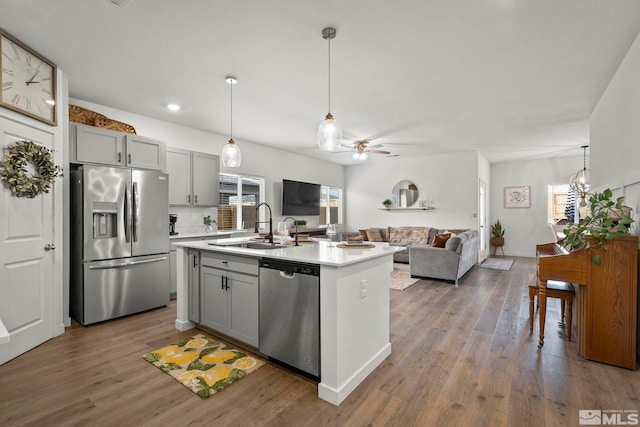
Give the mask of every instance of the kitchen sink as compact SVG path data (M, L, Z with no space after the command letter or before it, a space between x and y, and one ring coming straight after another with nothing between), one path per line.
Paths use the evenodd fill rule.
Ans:
M208 245L224 247L231 247L253 249L269 250L276 249L281 249L286 247L286 245L272 243L260 241L241 241L225 242L225 240L236 240L234 239L219 239L218 241L214 240L208 243Z
M238 246L240 247L252 249L262 249L266 250L275 249L281 249L287 246L285 246L278 244L274 244L266 242L246 242L248 243L243 243Z

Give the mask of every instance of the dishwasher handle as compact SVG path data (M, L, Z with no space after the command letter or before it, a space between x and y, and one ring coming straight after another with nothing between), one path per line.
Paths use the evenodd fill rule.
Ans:
M295 272L279 271L280 276L283 278L288 279L290 280L295 278L296 277L296 273Z

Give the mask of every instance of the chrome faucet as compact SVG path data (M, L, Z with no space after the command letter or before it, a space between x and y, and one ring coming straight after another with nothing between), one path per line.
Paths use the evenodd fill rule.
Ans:
M259 211L258 213L259 208L261 205L265 205L269 210L269 233L267 237L268 242L273 244L273 240L272 217L272 213L271 208L269 204L265 202L262 202L256 206L256 210L255 233L259 233L259 224L268 222L266 221L258 221L259 215Z
M287 218L288 219L292 219L294 222L295 230L295 234L294 238L295 246L299 246L298 239L298 235L297 222L295 218L289 216L283 219L283 223L286 223Z

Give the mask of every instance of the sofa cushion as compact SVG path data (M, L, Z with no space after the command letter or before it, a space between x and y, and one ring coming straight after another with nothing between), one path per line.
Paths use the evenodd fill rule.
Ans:
M384 240L379 230L375 228L371 228L367 230L368 240L374 242L383 242Z
M456 251L459 245L462 240L461 238L455 235L453 235L448 239L446 241L444 247L445 249L453 251Z
M444 234L440 234L436 235L432 244L433 248L434 247L444 248L447 241L451 236L451 234L450 233L446 233Z

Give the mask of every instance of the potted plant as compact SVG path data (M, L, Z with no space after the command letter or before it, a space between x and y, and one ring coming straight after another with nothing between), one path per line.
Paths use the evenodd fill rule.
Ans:
M492 235L491 240L491 244L494 248L503 247L504 245L504 238L505 230L502 225L498 219L491 227L491 231ZM495 249L494 254L495 256Z
M211 225L216 223L216 220L212 219L210 215L208 215L203 217L203 222L205 226L205 232L210 233L208 232L213 232L213 225Z
M624 197L619 197L613 200L613 194L610 189L606 189L601 193L595 193L589 198L590 214L564 230L565 237L562 243L564 247L574 250L584 248L593 252L591 261L598 266L601 262L601 256L606 250L606 242L618 236L628 235L628 229L634 221L631 215L631 209L624 205Z
M301 220L296 220L294 221L294 225L301 226L306 226L307 222L307 221L303 219Z
M388 209L392 204L393 203L390 199L386 199L381 203L385 206L384 207Z

